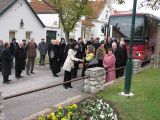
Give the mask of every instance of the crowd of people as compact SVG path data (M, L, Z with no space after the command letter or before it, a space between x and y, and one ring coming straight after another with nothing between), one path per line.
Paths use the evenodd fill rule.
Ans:
M10 83L9 76L11 74L11 70L13 67L13 62L15 59L15 77L18 79L23 78L22 74L21 76L22 71L26 69L26 75L35 74L34 69L35 60L37 56L37 51L38 49L40 56L39 63L40 67L45 65L45 58L48 52L49 60L49 66L52 72L54 77L59 77L58 73L62 70L60 69L63 68L64 72L64 82L69 81L73 78L76 78L79 69L82 69L81 77L85 76L85 73L86 69L98 66L99 67L104 67L106 70L106 82L113 80L118 77L119 77L123 76L124 72L124 68L122 68L126 65L127 55L127 51L123 37L119 40L111 38L105 38L104 40L100 41L99 37L93 38L93 37L85 43L84 42L82 38L78 38L78 40L73 39L69 39L67 43L65 39L61 37L61 41L52 39L50 44L46 43L44 38L42 38L40 43L36 45L34 38L31 38L27 43L25 39L17 43L15 38L12 38L12 43L6 42L4 44L2 40L0 40L0 71L2 71L3 78L3 82L6 83ZM71 88L72 88L71 82L67 82L69 83L64 83L63 85L66 89ZM123 67L120 69L115 69L120 67Z

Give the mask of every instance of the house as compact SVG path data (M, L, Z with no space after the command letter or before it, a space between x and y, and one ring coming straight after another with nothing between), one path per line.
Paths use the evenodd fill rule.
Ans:
M70 35L70 37L74 37L76 40L80 37L84 38L84 40L89 40L91 36L92 37L100 37L102 41L103 40L105 35L106 35L106 31L104 32L102 32L102 27L105 27L108 22L108 19L111 11L106 4L105 0L98 0L94 1L90 1L89 3L91 8L92 8L93 12L92 16L88 17L90 18L84 17L82 17L81 20L78 21L74 30L73 31ZM63 31L60 27L60 23L59 19L58 14L54 9L52 5L51 7L41 0L29 0L29 2L32 7L46 27L45 26L46 34L46 39L49 43L51 39L51 38L58 39L65 36L64 35Z
M60 23L58 13L54 10L53 6L51 6L41 0L30 0L28 1L29 3L30 4L37 15L41 20L45 26L45 30L46 36L45 36L47 43L50 43L51 39L56 39L60 40L60 39L63 35L62 36L63 31L60 28Z
M82 35L85 40L90 40L90 37L98 37L101 39L99 40L104 40L104 36L108 35L107 34L107 28L105 28L108 23L110 12L111 14L111 10L105 1L106 0L98 0L94 1L90 1L90 7L91 7L93 12L91 13L93 13L90 17L86 18L83 22L82 20ZM102 31L102 29L103 28L106 30Z
M36 42L40 42L41 38L44 38L46 35L44 27L46 27L45 26L34 11L30 5L27 1L28 0L0 0L0 39L2 39L4 41L11 41L11 40L14 36L18 41L24 39L28 40L32 37L34 37Z

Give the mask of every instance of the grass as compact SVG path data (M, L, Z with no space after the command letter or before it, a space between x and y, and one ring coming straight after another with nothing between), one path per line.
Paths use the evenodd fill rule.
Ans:
M49 64L49 59L48 55L46 55L45 60L45 64ZM38 66L39 62L40 57L36 57L35 62L36 66L37 64Z
M124 80L119 81L121 82L116 83L113 85L109 86L103 91L98 94L100 96L107 100L112 101L115 105L119 112L122 119L123 120L160 120L160 69L156 70L154 70L150 68L150 69L145 70L140 73L133 76L131 90L134 94L136 96L132 97L128 98L129 97L123 97L117 94L123 91L124 85Z

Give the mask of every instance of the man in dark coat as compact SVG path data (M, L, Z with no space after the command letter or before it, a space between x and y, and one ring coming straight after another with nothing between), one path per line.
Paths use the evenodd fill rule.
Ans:
M85 49L86 47L84 43L82 38L78 38L78 45L77 52L75 56L75 57L79 59L83 59L85 53ZM80 62L75 61L74 64L74 68L72 70L72 77L75 78L77 77L77 74Z
M45 63L45 57L47 53L47 46L45 40L44 42L44 38L42 38L41 41L38 46L38 49L40 53L40 58L39 65L44 65Z
M9 78L9 75L11 75L11 66L12 58L11 53L9 49L10 46L8 42L7 41L4 45L4 49L5 48L3 52L2 53L2 71L3 79L3 83L8 83L11 81L7 78Z
M96 53L96 52L100 45L99 41L100 39L98 36L97 39L96 37L92 43L93 47L94 45L95 51L95 55Z
M15 76L17 79L22 78L24 78L21 76L22 70L24 70L25 66L25 61L26 57L25 50L23 47L24 47L23 44L23 42L21 42L17 45L20 45L16 48L15 49L14 53L15 57Z
M10 44L10 48L9 48L11 53L12 59L12 68L13 66L13 61L15 56L14 53L15 48L18 47L18 43L16 42L16 38L12 38L12 42Z
M2 53L4 50L3 42L4 41L0 40L0 73L2 70Z
M127 50L125 46L125 44L122 40L120 43L117 51L118 51L119 58L118 63L118 67L122 67L122 68L118 70L119 76L120 77L124 75L124 66L126 66L127 56Z
M57 73L61 72L60 71L60 64L59 57L60 59L59 55L60 57L59 52L59 44L58 46L59 42L58 40L51 40L51 43L53 43L49 46L48 51L50 62L50 66L54 77L58 77Z

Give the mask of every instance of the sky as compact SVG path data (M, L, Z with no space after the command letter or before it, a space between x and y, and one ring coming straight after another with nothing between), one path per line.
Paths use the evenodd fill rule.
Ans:
M133 0L126 0L125 4L121 5L113 5L114 9L118 10L119 11L127 11L132 9L133 7ZM137 12L148 13L150 13L160 18L160 10L155 11L145 7L139 9L138 6L141 4L139 3L145 0L137 0Z

